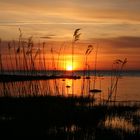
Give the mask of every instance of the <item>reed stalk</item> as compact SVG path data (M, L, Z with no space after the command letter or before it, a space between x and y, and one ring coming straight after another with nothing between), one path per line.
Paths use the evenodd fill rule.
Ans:
M2 75L3 71L3 66L2 57L1 48L1 44L2 42L0 38L0 71Z
M81 33L78 32L82 29L79 28L75 30L73 35L72 46L72 76L73 78L74 74L74 51L75 43L79 40ZM72 91L72 95L74 95L74 79L72 78Z
M127 62L127 61L126 57L124 60L120 60L120 59L115 60L115 63L114 61L113 65L117 65L117 69L114 70L115 74L114 77L112 74L111 79L111 85L109 91L108 101L106 102L109 102L112 98L113 93L114 95L114 101L116 101L117 92L118 84L121 74L121 72L122 72L124 67Z
M42 48L43 46L43 57L44 69L46 72L46 61L45 50L44 51L45 47L45 42L43 42L42 46L43 44Z

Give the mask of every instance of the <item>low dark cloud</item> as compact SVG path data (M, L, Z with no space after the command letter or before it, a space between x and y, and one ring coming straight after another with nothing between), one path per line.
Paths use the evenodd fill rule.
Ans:
M48 34L50 35L42 36L39 38L46 39L51 39L57 35L52 34Z
M140 48L140 37L130 36L124 36L120 37L112 38L100 39L100 42L106 45L108 45L112 47L123 48Z
M46 39L52 39L52 37L48 36L43 36L39 38Z

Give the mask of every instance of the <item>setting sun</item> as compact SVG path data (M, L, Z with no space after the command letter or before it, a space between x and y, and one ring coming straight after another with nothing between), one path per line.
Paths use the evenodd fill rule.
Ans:
M72 66L70 65L69 64L66 68L66 70L70 71L73 70Z

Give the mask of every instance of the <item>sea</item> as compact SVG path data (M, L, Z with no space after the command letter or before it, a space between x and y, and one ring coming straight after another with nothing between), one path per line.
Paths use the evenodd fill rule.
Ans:
M36 80L9 82L0 82L0 96L18 96L16 97L25 96L33 96L44 95L42 96L49 95L56 96L60 95L65 96L85 96L94 95L97 101L98 100L106 100L110 97L112 100L123 101L140 101L140 71L132 70L119 72L115 72L104 70L92 70L88 71L72 71L74 72L68 71L39 71L35 73L38 75L49 75L47 76L56 75L60 75L58 76L65 75L72 75L80 77L80 78L75 79L67 78L61 78L42 80ZM23 75L28 72L17 71L13 74L19 75ZM102 91L100 92L89 92L94 89L97 89ZM113 87L114 85L114 89L112 92ZM9 72L5 72L8 73L9 75ZM110 96L111 93L111 98Z

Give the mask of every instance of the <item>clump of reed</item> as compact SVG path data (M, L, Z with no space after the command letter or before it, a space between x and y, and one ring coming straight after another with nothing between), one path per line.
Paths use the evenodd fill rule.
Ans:
M46 51L45 53L46 44L45 42L41 43L39 42L38 44L33 42L33 37L31 36L28 38L24 38L24 36L21 29L19 27L19 35L18 40L9 41L7 44L7 47L4 48L8 49L3 53L1 48L1 39L0 42L0 66L1 78L0 82L4 83L1 89L3 90L2 96L4 95L11 96L14 89L10 91L10 90L7 89L13 89L10 87L21 86L23 85L21 83L24 81L23 76L25 76L25 81L32 79L31 75L32 76L36 77L40 75L40 71L45 71L45 74L47 74L47 65L49 66L46 61ZM56 70L58 69L59 65L59 60L61 53L61 49L66 46L65 45L65 44L61 46L59 51L57 61L56 58L56 54L54 54L54 50L56 52L53 48L51 48L52 60L51 58L53 71L52 77L56 75ZM76 29L74 32L73 36L72 45L72 64L73 66L74 56L74 48L77 41L79 40L81 33L79 33L80 29ZM40 81L37 81L37 78L35 78L33 83L32 81L30 85L32 85L38 83L38 87L36 87L32 88L34 86L29 86L33 89L36 89L36 95L41 93L41 88ZM28 85L27 87L23 87L23 90L19 89L17 89L18 96L23 95L28 90L28 91L32 91L31 95L35 95L35 91L29 89ZM54 78L53 82L55 95L59 95L60 93L59 84L55 78ZM49 90L45 92L44 90L43 95L47 93L52 93L53 89L50 88L50 81L46 81L46 84ZM11 76L5 79L4 80L4 75L8 76L9 75ZM8 79L12 77L14 82L11 82L12 80ZM22 82L18 82L16 84L16 81L20 80L20 78ZM10 84L6 84L5 82L10 82L12 83ZM72 70L72 77L74 76ZM73 93L74 91L73 87L72 85ZM21 76L21 77L18 76L22 75Z
M112 66L111 82L110 89L109 87L108 94L108 101L112 100L112 99L114 95L114 101L116 101L117 91L118 87L118 83L121 76L121 74L125 65L127 62L127 58L123 59L125 60L121 60L119 59L115 60Z
M0 64L1 78L0 82L2 83L0 87L1 92L1 96L11 96L14 94L18 96L25 96L30 94L34 96L41 95L39 94L46 95L50 94L55 95L61 95L61 88L57 79L54 76L53 82L50 80L42 81L38 81L39 77L34 79L34 81L27 82L27 87L24 81L25 80L27 81L31 79L33 80L31 76L36 76L40 75L40 71L43 72L44 70L47 75L47 64L45 48L48 46L45 42L39 43L38 42L38 46L36 46L33 40L32 36L26 39L25 39L23 34L20 28L19 29L19 36L17 41L9 41L6 48L7 50L6 54L2 52L2 42L0 39ZM93 92L93 97L96 90L97 91L95 88L96 78L97 57L98 49L98 44L97 42L97 46L95 49L95 66L94 64L95 72L94 81L91 82L89 78L89 73L87 73L88 71L90 66L88 62L88 58L91 53L92 53L93 49L93 45L89 44L84 54L85 60L84 68L85 67L83 79L83 83L81 89L81 95L84 96L84 92L87 96L87 94L91 95ZM121 65L119 70L114 70L114 73L117 75L111 78L111 86L109 91L108 102L112 99L113 94L114 96L114 100L116 100L117 87L120 73L123 69L124 64L126 60L123 61L118 59L114 64ZM60 47L59 51L55 50L51 47L51 53L52 55L51 62L52 60L53 76L57 75L56 74L56 70L58 69L59 65L59 61L62 49L64 50L65 44ZM72 55L71 53L72 59L72 67L74 67L74 50L77 42L80 38L81 33L78 32L82 29L78 28L74 31L73 35L72 46ZM6 83L6 78L4 78L5 74L9 74L13 76L19 74L26 76L26 77L14 77L16 78L21 80L22 81L14 80L16 81L10 83ZM68 89L66 85L64 81L63 84L62 94L66 93ZM72 90L72 95L74 95L74 81L72 78L72 85L69 89L71 88ZM72 70L72 77L74 77L74 70ZM55 55L54 52L58 52ZM92 86L93 90L90 90ZM55 57L57 57L57 61L56 59ZM42 87L42 83L44 84ZM44 86L46 83L46 87ZM16 89L15 91L15 87L17 87ZM43 74L42 77L44 76ZM86 80L86 85L85 83Z
M6 55L5 53L2 57L2 50L0 50L0 62L1 64L0 69L2 73L3 69L5 71L7 71L12 74L16 74L18 71L23 73L27 75L31 74L35 74L35 71L40 70L46 70L46 66L45 49L44 51L45 46L45 42L41 43L38 44L38 47L36 47L33 41L33 37L32 36L26 39L23 36L23 34L20 28L19 29L19 36L17 41L13 40L8 42L7 46ZM1 45L1 41L0 40L0 45ZM7 63L7 67L6 65ZM1 49L1 46L0 47Z

